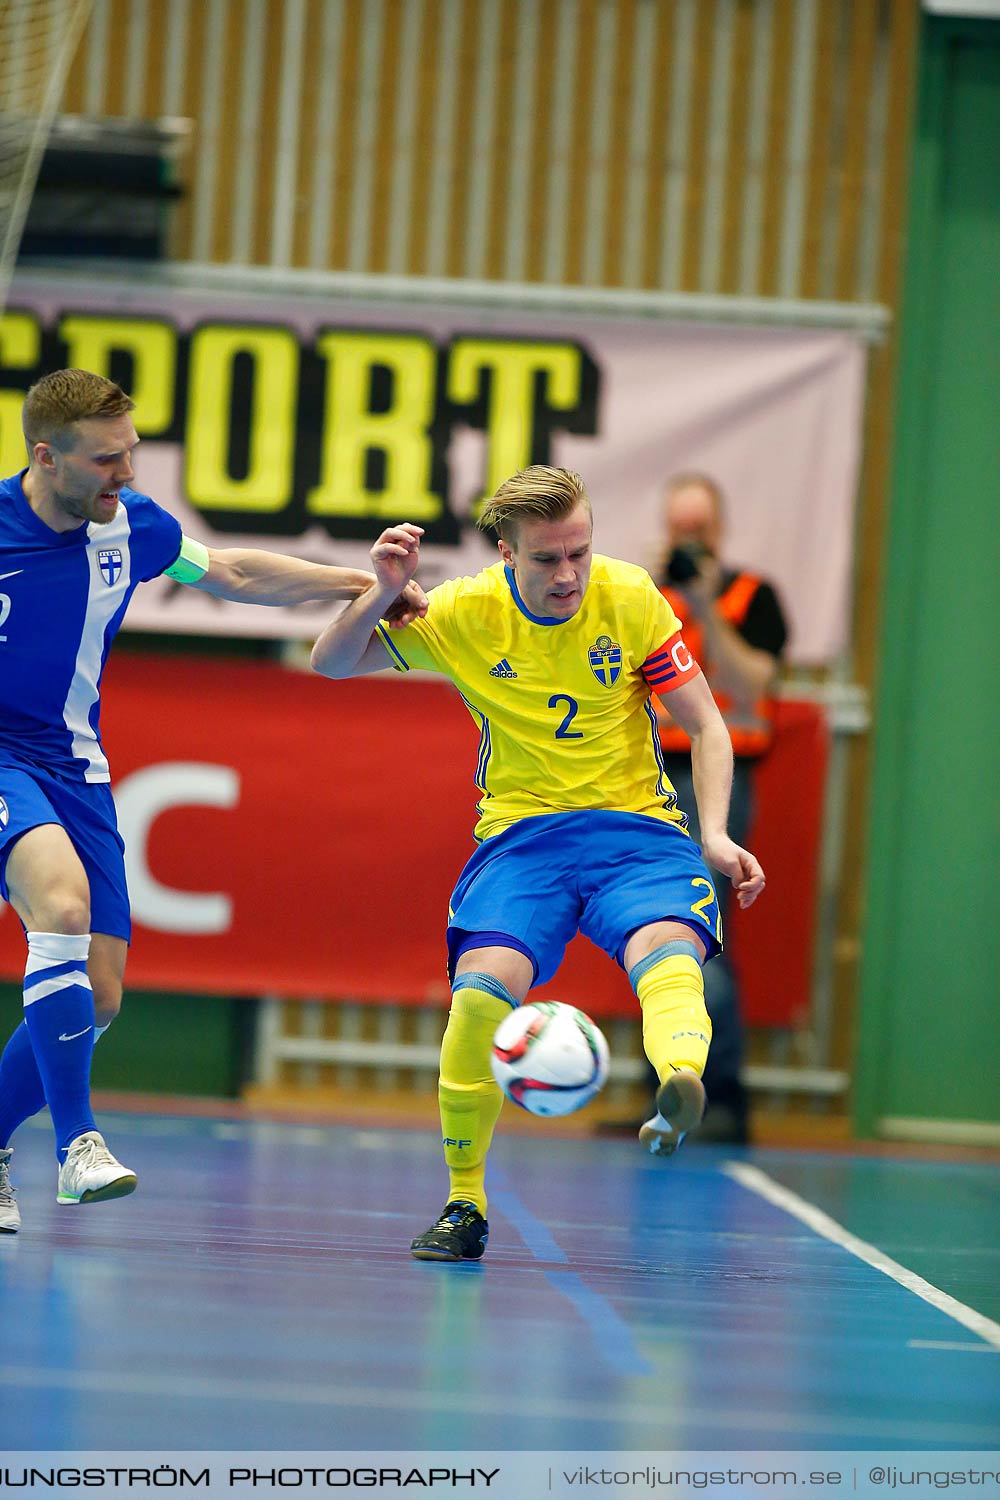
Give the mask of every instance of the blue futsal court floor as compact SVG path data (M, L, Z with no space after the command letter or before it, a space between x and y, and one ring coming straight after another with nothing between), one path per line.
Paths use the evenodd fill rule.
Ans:
M7 1447L25 1450L387 1450L701 1450L992 1449L1000 1446L1000 1160L932 1161L898 1157L693 1147L662 1163L623 1140L498 1135L493 1155L489 1248L482 1263L414 1263L407 1242L438 1213L446 1188L434 1131L105 1113L100 1120L115 1153L140 1173L132 1198L83 1208L58 1207L48 1117L18 1131L13 1167L25 1226L18 1236L0 1235L0 1402Z

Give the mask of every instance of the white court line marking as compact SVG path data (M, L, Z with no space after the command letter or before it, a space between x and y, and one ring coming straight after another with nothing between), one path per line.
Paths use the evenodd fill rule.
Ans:
M722 1169L727 1175L803 1222L816 1233L834 1243L889 1277L907 1290L934 1306L1000 1351L1000 1325L937 1288L875 1247L853 1235L821 1210L776 1182L760 1169L746 1163L728 1162Z

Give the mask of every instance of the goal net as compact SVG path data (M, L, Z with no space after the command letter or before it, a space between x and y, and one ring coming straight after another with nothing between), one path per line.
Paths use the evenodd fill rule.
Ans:
M24 225L47 140L61 97L66 76L91 5L91 0L0 0L0 312L2 316Z

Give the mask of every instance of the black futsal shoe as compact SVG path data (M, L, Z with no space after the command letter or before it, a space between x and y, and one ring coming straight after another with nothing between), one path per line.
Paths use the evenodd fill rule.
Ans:
M411 1254L418 1259L455 1262L464 1259L477 1260L483 1256L488 1238L488 1222L474 1205L457 1199L448 1203L435 1223L425 1232L411 1241Z

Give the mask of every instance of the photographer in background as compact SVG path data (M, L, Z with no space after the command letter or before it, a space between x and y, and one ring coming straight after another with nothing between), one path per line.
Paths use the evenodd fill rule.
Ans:
M667 483L664 500L665 546L658 583L680 620L690 652L701 665L730 730L735 756L730 822L733 841L745 845L752 813L753 764L768 750L773 734L773 689L787 635L785 617L773 586L753 572L725 568L720 561L724 528L723 495L718 485L705 474L691 472L675 474ZM704 1079L709 1104L701 1128L690 1137L705 1142L746 1143L749 1137L747 1092L739 1077L744 1054L744 1031L735 975L725 952L705 968L706 1005L712 1019L714 1038ZM666 770L682 809L689 814L691 834L700 843L688 739L660 702L658 712ZM727 881L717 882L724 924L728 916Z

